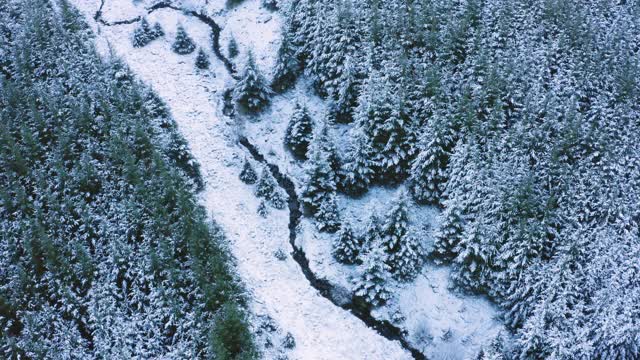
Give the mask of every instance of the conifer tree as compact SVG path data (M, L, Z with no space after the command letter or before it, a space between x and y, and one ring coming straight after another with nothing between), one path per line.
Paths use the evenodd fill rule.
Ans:
M309 159L306 163L304 169L304 181L301 192L301 200L305 206L315 214L323 202L325 197L330 196L334 196L336 189L336 176L334 170L331 168L329 156L323 144L319 143L316 138L312 147L310 150Z
M227 50L228 55L230 58L234 58L238 56L239 52L239 48L234 36L232 34L228 43Z
M258 179L257 175L250 162L246 159L245 160L242 170L240 174L240 178L244 183L249 184L255 184Z
M359 262L359 255L362 249L362 239L358 237L354 236L353 232L349 224L343 222L337 235L334 239L333 244L332 253L334 258L341 263L350 265Z
M180 23L177 28L176 37L172 46L172 50L176 53L182 55L190 54L194 51L196 47L193 41L189 36L183 26Z
M322 197L320 201L320 205L314 215L315 217L315 222L316 226L319 231L334 232L338 230L340 226L338 208L336 201L336 196L335 192L331 192Z
M391 294L387 287L387 283L389 279L389 269L386 261L384 252L380 249L374 247L366 257L363 266L364 270L356 283L355 290L355 295L361 297L365 302L374 307L383 305L391 298Z
M256 186L255 193L257 197L263 198L267 200L271 199L276 190L277 186L275 180L266 166L263 166L262 172L258 182Z
M257 214L262 217L265 218L268 216L269 212L269 210L264 200L261 200L257 209Z
M446 133L441 124L435 124L429 126L425 137L421 143L418 156L413 160L408 181L408 188L414 200L419 203L424 204L439 204L442 199L445 184L447 180L446 168L448 163L449 153L453 146L454 140L452 134Z
M408 199L405 192L401 191L394 203L391 210L386 216L386 220L382 228L380 245L387 254L387 263L395 277L402 280L409 280L419 271L424 255L422 248L413 236L408 233Z
M306 107L296 104L294 112L287 127L284 140L286 145L298 159L306 159L307 152L311 141L312 140L313 122L307 111Z
M278 0L261 0L262 7L271 11L275 11L278 10Z
M209 57L204 51L202 48L200 48L197 55L195 65L198 69L203 70L208 69L210 65L210 62Z
M134 29L132 44L135 47L143 47L153 40L152 35L152 30L145 17L140 22L138 27Z
M156 22L152 30L152 34L154 39L156 39L164 36L165 34L165 33L160 23L158 22Z
M301 65L298 59L289 34L289 32L285 32L282 39L277 55L273 78L270 86L277 92L284 92L293 86L301 70Z
M272 195L268 200L269 200L269 204L276 209L280 210L285 209L285 208L287 204L287 199L286 194L285 196L280 188L276 188Z
M361 237L361 241L363 244L364 249L369 249L374 246L378 245L381 239L381 232L382 234L381 226L381 222L378 215L377 211L374 209L372 209L363 233Z
M456 249L462 237L464 229L462 214L454 202L448 202L443 212L439 215L440 219L440 226L438 230L435 234L435 240L433 252L436 262L441 263L447 263L454 259L456 255Z
M363 135L359 134L351 146L346 160L340 171L340 189L349 195L358 196L363 194L367 191L372 179L374 178L373 159L374 155L369 143L365 140Z
M248 55L247 62L240 80L237 83L233 91L233 97L235 101L246 109L251 112L258 112L268 105L270 101L271 90L268 85L265 79L258 69L254 59L253 53L250 51Z

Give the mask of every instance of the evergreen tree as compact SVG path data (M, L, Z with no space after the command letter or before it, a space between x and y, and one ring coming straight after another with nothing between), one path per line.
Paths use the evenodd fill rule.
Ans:
M448 263L456 257L456 253L455 251L462 237L464 229L463 219L462 215L457 207L453 202L449 202L442 213L439 215L440 219L440 226L438 230L435 234L435 240L433 254L435 257L435 261L439 263Z
M152 37L155 39L162 37L166 34L165 33L160 23L158 22L156 22L152 30Z
M262 170L261 175L256 186L255 192L256 196L266 199L268 201L270 200L277 189L277 185L275 180L266 166L263 166Z
M333 246L332 253L334 258L341 263L350 265L359 262L359 255L363 247L362 239L354 236L352 229L347 223L343 222L338 233L333 242Z
M446 171L448 162L449 152L453 146L454 140L452 134L445 132L440 124L434 124L428 128L425 138L419 148L419 155L413 160L408 181L408 188L414 200L419 203L424 204L439 204L442 199L443 189L448 177Z
M350 147L348 156L340 172L340 187L345 193L355 196L363 195L368 189L369 185L374 177L373 161L372 160L374 156L371 147L360 133Z
M253 54L250 50L248 57L241 79L237 83L233 92L233 97L236 102L251 112L257 112L261 110L269 104L270 100L271 91L264 78L258 69L253 56Z
M296 107L286 130L284 140L286 145L298 159L306 159L308 148L312 138L313 122L307 111L306 107L296 104Z
M239 48L237 43L233 35L232 34L228 43L227 50L228 55L230 58L234 58L238 56L239 52Z
M363 244L364 249L369 249L374 246L378 245L381 239L382 230L381 229L381 222L378 215L376 210L372 209L363 233L361 237L361 241Z
M304 172L304 180L301 191L301 201L314 215L318 210L321 204L325 203L325 197L330 197L335 196L336 186L336 176L334 170L331 168L329 154L323 144L319 143L317 137L316 138L313 145L309 152L309 160L305 163Z
M176 53L182 55L190 54L194 51L196 47L193 41L189 36L183 26L180 23L177 28L176 37L172 46L172 50Z
M277 92L284 92L293 86L301 70L301 66L292 43L289 33L285 31L277 55L273 78L270 86Z
M258 179L257 175L252 166L250 162L246 159L245 160L242 170L240 174L240 178L244 183L249 184L255 184Z
M264 200L261 200L257 209L257 214L262 217L265 218L268 216L269 212L269 210Z
M203 49L200 48L197 55L195 65L198 69L203 70L208 69L210 65L210 63L209 56L205 53Z
M387 214L385 223L382 227L380 245L387 254L387 263L395 277L402 280L410 280L420 269L424 255L422 248L413 236L408 233L408 199L406 194L403 190L396 199L389 213Z
M152 30L149 24L146 19L147 18L143 18L140 22L138 27L134 29L132 44L135 47L142 47L146 45L153 40L152 35Z
M360 297L368 304L375 307L385 304L391 297L391 294L387 287L387 283L389 279L388 273L389 271L388 265L386 265L385 256L382 250L374 247L366 257L363 265L364 269L360 277L356 283L355 290L355 295Z
M334 232L338 230L340 226L338 208L336 201L336 196L335 192L331 192L321 198L319 206L317 210L314 215L315 217L315 222L316 226L319 231Z
M275 11L278 10L278 0L261 0L262 7L271 11Z
M287 199L280 188L276 188L275 190L269 199L269 204L276 209L277 209L281 210L286 208L287 203Z

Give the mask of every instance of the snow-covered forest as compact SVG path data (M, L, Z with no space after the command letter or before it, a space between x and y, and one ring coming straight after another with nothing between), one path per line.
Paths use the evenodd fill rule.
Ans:
M37 358L390 359L640 359L640 16L640 2L630 0L7 0L0 4L0 356L10 359Z

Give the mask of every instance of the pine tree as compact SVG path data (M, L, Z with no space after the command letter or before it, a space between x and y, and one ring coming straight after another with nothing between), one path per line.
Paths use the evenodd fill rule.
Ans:
M460 242L464 229L462 214L454 202L448 202L443 212L439 215L440 219L440 226L438 230L435 234L435 240L433 252L436 262L441 263L447 263L453 260L456 256L455 250Z
M271 199L271 198L276 191L277 185L269 170L264 166L262 170L260 178L256 186L255 193L257 197L263 198L267 200Z
M363 244L363 248L367 250L374 246L379 245L381 238L381 232L382 234L381 226L381 222L378 215L377 211L375 209L371 209L369 217L363 233L361 237L361 241Z
M257 209L257 214L262 217L265 218L268 216L269 212L269 210L264 200L261 200Z
M135 47L143 47L153 40L152 35L152 30L145 17L140 22L139 26L135 28L133 35L132 44Z
M336 176L334 170L331 168L329 156L323 144L319 143L317 137L312 147L309 152L309 160L305 163L304 172L304 180L301 192L301 201L314 215L323 202L325 197L330 196L334 196L336 189Z
M296 104L296 107L286 130L284 141L286 146L290 149L295 156L300 159L306 159L307 152L312 138L312 130L313 122L307 111L306 107Z
M389 271L388 265L386 265L385 256L382 250L374 247L367 255L363 264L364 270L356 283L355 291L355 295L360 297L368 304L375 307L385 304L391 298L391 294L387 287L387 283L389 279L388 273Z
M284 92L293 86L301 70L301 65L296 55L295 49L293 47L289 33L285 31L277 55L273 78L271 84L273 89L278 92Z
M236 102L251 112L257 112L261 110L269 104L270 100L271 91L266 81L258 69L251 51L249 51L247 62L240 80L237 83L233 92L233 97Z
M189 36L183 26L180 23L177 28L176 37L172 46L172 50L176 53L182 55L190 54L194 51L196 47L193 41Z
M374 155L369 143L365 140L363 135L359 134L349 150L349 154L340 172L340 186L341 190L350 195L357 196L364 194L368 189L369 185L374 177L373 163L372 159Z
M453 134L442 129L443 125L436 123L428 127L425 137L421 143L418 156L413 160L407 185L414 200L419 203L424 204L439 204L442 199L445 184L448 178L446 171L450 151L454 143Z
M402 242L399 245L398 251L389 255L388 260L391 269L393 269L393 277L401 281L409 281L414 279L419 273L423 264L425 255L422 247L414 236L410 235L406 235Z
M156 39L164 36L165 34L165 33L160 23L158 22L157 21L154 25L152 32L152 35L153 39Z
M204 70L209 68L210 64L209 56L205 53L203 49L200 48L197 55L195 64L198 69Z
M276 188L275 190L269 199L269 204L276 209L277 209L281 210L286 208L287 203L287 199L286 194L285 196L280 188Z
M275 11L278 10L278 0L261 0L262 7L271 11Z
M228 43L227 50L228 56L231 58L235 58L239 53L239 48L237 43L233 35L232 34Z
M359 255L362 249L362 239L354 236L352 229L348 224L343 222L337 235L334 239L332 253L334 258L341 263L350 265L359 262Z
M242 170L240 174L240 178L244 183L249 184L255 184L258 179L257 175L250 163L246 158Z
M320 204L317 210L314 215L315 221L316 226L319 231L334 232L338 230L340 226L338 208L336 201L336 197L335 192L331 192L322 197Z
M405 192L401 191L397 197L390 212L386 215L386 220L382 228L380 244L387 255L387 263L395 277L402 280L409 280L419 271L424 255L422 248L413 236L408 233L408 199Z

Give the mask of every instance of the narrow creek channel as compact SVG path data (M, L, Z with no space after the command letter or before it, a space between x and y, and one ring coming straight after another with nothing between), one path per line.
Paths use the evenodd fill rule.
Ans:
M277 165L269 163L256 146L252 144L248 138L240 135L238 142L251 155L253 159L267 166L277 183L288 195L289 223L289 242L292 248L292 257L300 267L302 272L311 285L321 295L337 306L348 311L389 341L397 341L417 360L427 360L426 356L408 342L405 337L405 333L398 327L386 320L379 320L371 315L371 309L362 302L349 295L345 301L344 290L337 288L326 279L318 278L310 268L309 261L302 247L297 245L297 228L303 215L293 181L279 170ZM171 9L196 18L211 28L212 34L212 45L215 56L222 62L232 78L237 79L236 70L234 64L222 54L219 41L221 29L214 19L204 14L189 10L182 9L167 2L160 2L147 9L147 15L159 9ZM134 23L142 20L141 15L131 19L109 22L102 18L102 10L106 0L102 0L100 7L95 14L94 20L105 26L111 26ZM233 119L236 115L231 102L230 91L225 91L224 107L222 111L223 115Z

